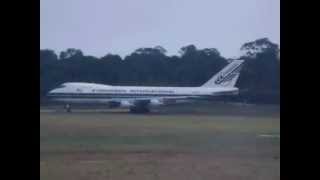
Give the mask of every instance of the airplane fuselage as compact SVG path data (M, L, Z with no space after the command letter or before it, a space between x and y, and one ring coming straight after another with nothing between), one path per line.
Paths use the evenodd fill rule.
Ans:
M51 91L48 96L55 101L75 103L107 103L111 101L119 101L124 100L128 101L137 100L151 99L155 98L172 99L207 99L211 97L223 95L232 95L237 94L239 88L233 87L217 87L213 88L197 87L154 87L132 86L112 86L99 84L83 83L65 83L64 87L55 89Z
M149 106L155 106L173 103L180 101L185 101L204 99L210 99L217 96L234 95L238 94L238 89L235 85L240 73L241 65L244 60L235 60L229 64L201 86L197 87L156 87L134 86L114 86L91 83L83 83L75 82L65 83L50 91L48 95L51 100L62 102L68 105L71 103L102 103L107 104L111 107L129 107L132 112L147 112Z

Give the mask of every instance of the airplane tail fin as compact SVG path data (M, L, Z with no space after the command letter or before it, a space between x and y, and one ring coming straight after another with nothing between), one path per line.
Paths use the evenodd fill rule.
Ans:
M218 87L216 86L223 87L234 87L239 77L241 68L242 68L242 63L245 61L243 60L234 60L230 63L219 72L200 87Z

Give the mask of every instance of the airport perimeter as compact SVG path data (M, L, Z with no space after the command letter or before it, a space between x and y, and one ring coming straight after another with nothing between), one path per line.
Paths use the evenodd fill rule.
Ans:
M72 113L67 113L53 107L40 107L40 178L44 180L59 179L65 180L84 179L125 180L123 179L138 180L165 179L170 180L193 180L197 179L206 180L218 179L223 180L265 180L280 179L280 107L273 105L253 105L217 103L211 105L205 104L188 105L160 108L149 114L128 114L126 110L106 110L102 108L86 109L74 109Z

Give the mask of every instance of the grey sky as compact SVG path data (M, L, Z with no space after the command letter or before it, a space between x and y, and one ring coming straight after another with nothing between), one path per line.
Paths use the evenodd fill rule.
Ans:
M142 47L153 47L157 45L161 45L168 50L168 55L176 54L181 47L186 45L193 44L200 48L217 48L223 56L228 57L238 56L240 47L243 43L264 37L268 38L275 43L280 44L280 0L41 0L40 31L40 46L42 50L47 48L55 50L57 53L68 48L76 48L80 49L87 55L92 55L100 57L109 53L118 54L122 56L127 55L136 49Z

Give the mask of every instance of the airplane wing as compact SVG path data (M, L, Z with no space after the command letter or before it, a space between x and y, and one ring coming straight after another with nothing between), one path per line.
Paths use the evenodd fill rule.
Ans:
M119 101L124 100L133 101L137 101L154 100L154 99L161 100L181 100L194 99L198 99L202 97L196 96L173 96L175 97L169 96L161 96L159 97L143 97L129 98L125 99L127 98L112 98L112 100Z
M174 96L176 97L170 96L162 96L160 97L140 97L124 99L124 98L119 99L115 98L112 99L111 102L117 102L126 106L146 106L150 105L153 106L166 105L170 105L184 103L192 102L193 100L201 98L198 96Z

